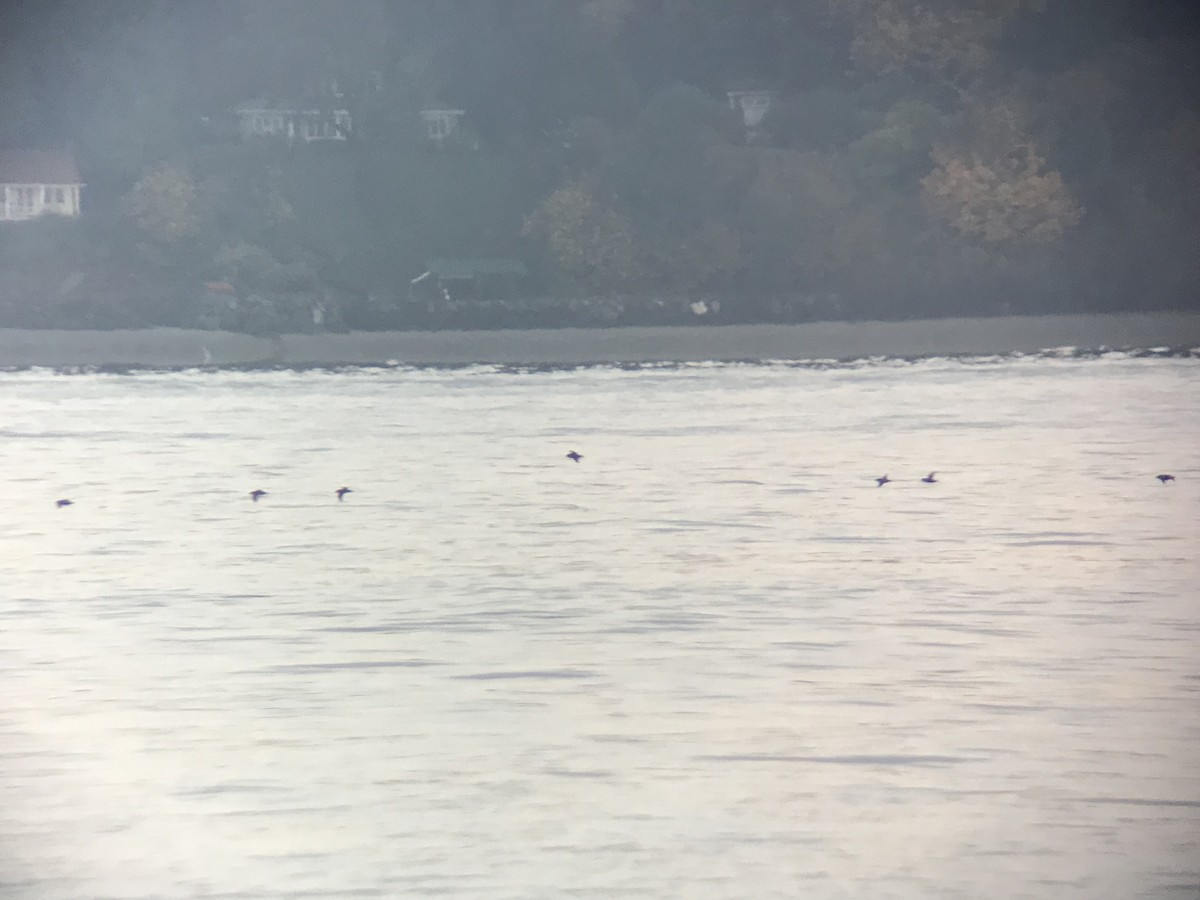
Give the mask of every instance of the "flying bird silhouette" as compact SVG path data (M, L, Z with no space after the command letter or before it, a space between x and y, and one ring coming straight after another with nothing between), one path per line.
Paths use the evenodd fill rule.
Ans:
M876 478L875 480L877 483L877 487L881 487L886 484L891 482L891 479L885 474L884 476Z
M1175 477L1171 474L1160 474L1156 476L1159 481L1164 484L1170 481L1174 481Z
M257 489L252 491L251 491L249 495L253 502L257 503L260 498L268 494L265 490Z
M573 450L565 455L566 457L572 460L577 463L583 458L581 454Z
M337 496L340 503L346 494L353 492L349 487L341 487L334 492Z
M58 499L56 502L56 507L61 508L73 505L73 501L69 499Z
M930 484L937 483L935 476L936 472L930 472L927 476L921 479L922 482Z

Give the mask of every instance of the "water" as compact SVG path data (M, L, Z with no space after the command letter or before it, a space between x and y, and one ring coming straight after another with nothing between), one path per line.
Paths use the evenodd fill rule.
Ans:
M1200 498L1200 359L1102 357L830 366L728 365L524 372L491 369L57 375L43 370L0 374L0 824L0 896L7 898L641 898L1194 898L1200 895L1200 618L1196 521Z

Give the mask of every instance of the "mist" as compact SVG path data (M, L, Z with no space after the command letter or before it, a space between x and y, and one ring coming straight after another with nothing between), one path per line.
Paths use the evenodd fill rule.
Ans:
M463 2L225 0L221 2L26 2L6 3L0 18L0 184L7 151L55 152L73 160L81 187L80 213L0 221L0 328L106 328L169 326L267 334L314 331L759 323L1195 309L1200 301L1200 25L1186 4L1017 0L924 3L851 0L482 0Z

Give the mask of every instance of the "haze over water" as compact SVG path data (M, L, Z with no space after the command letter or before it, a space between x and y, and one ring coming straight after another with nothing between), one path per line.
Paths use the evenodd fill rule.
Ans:
M997 359L820 367L777 364L517 371L493 369L56 374L43 370L0 374L0 680L0 896L17 900L444 897L531 898L1190 898L1200 895L1200 579L1196 527L1200 501L1200 358Z

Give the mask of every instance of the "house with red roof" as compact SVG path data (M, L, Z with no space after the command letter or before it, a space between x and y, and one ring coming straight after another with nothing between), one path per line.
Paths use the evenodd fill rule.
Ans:
M64 151L42 150L0 150L0 221L18 221L31 219L46 213L73 216L79 216L82 183L72 155Z

